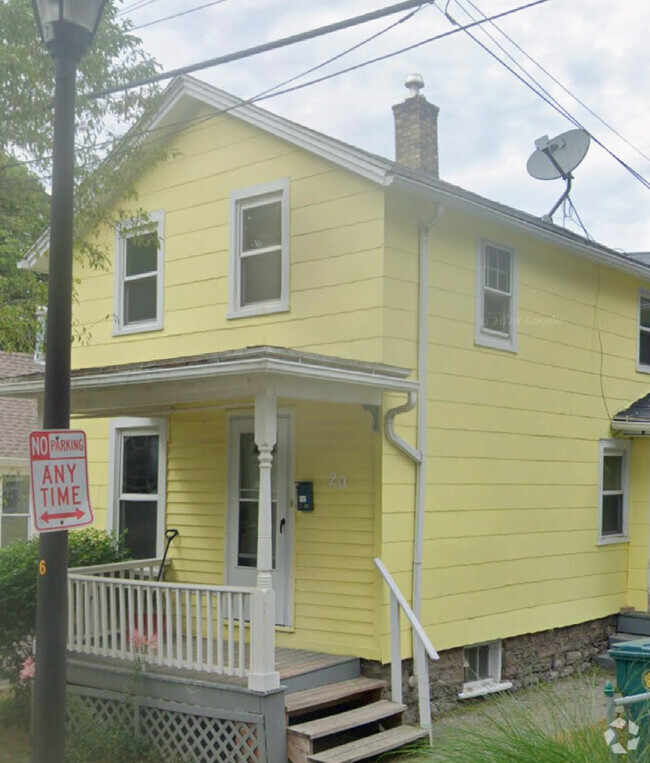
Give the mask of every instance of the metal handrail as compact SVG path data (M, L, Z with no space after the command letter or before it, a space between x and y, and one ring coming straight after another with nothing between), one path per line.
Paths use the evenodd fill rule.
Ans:
M428 669L426 661L427 656L433 660L438 660L439 656L419 621L394 580L380 559L375 558L374 562L390 591L391 681L392 701L402 704L402 684L400 630L399 610L401 609L408 621L416 637L414 641L414 660L418 689L418 703L420 723L421 728L428 729L430 738L432 731L430 704L430 686Z

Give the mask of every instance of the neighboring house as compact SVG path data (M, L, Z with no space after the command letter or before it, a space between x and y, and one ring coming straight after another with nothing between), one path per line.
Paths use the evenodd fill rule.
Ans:
M430 666L434 711L452 701L571 672L601 651L621 607L647 610L650 405L624 410L647 393L650 368L650 267L520 211L490 201L438 179L437 109L418 93L395 107L397 163L378 157L273 115L187 76L170 84L159 111L145 127L168 142L171 158L147 171L138 184L139 204L151 213L139 236L130 229L96 231L114 257L105 273L77 267L76 322L89 330L89 340L73 349L72 423L88 433L92 496L98 525L125 532L134 557L161 560L167 528L178 528L165 578L174 588L150 588L148 623L167 639L153 661L228 674L212 645L224 617L253 618L249 688L273 697L280 680L272 662L273 646L363 658L365 672L381 672L391 657L389 595L373 560L382 560L442 657ZM97 635L97 622L123 623L135 606L125 583L109 583L93 628L82 575L71 589L78 618L71 645L75 651L129 657L129 646ZM21 383L2 382L2 395L40 396L42 377ZM30 268L47 269L46 238L27 257ZM402 658L412 655L403 620ZM239 647L228 641L229 659Z
M29 432L37 428L37 403L31 400L0 399L0 547L6 546L12 541L25 539L30 535L29 498L29 475L28 438ZM25 354L0 352L0 377L15 377L26 374L31 374L40 370L31 356Z

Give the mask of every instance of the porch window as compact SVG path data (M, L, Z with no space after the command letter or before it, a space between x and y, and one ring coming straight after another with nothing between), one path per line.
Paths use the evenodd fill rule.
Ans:
M113 461L111 466L113 495L110 504L112 509L111 528L125 537L125 545L134 559L157 557L162 551L164 527L166 442L166 423L160 420L133 419L114 421L111 432Z
M284 311L289 309L288 293L289 287L289 236L288 232L289 192L288 179L236 192L231 195L231 208L229 318Z
M600 440L599 450L599 542L604 543L622 541L627 541L629 486L629 473L630 441Z
M470 698L508 689L512 686L511 682L501 680L501 660L502 646L500 641L494 641L463 647L463 689L459 695L460 699Z
M29 533L29 475L13 474L6 474L0 479L1 499L0 534L0 546L4 547L16 540L26 540Z
M163 215L161 211L149 214L149 220L141 225L133 223L126 223L119 228L116 235L115 333L117 335L160 329L163 325Z
M642 291L639 296L638 321L638 350L637 369L650 373L650 292Z
M507 247L482 240L477 247L476 282L476 318L475 343L501 349L516 351L517 324L516 319L516 281L515 252Z

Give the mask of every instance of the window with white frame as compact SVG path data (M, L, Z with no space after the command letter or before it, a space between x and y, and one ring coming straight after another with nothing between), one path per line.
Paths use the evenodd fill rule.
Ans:
M0 546L4 547L16 540L26 540L29 534L29 476L25 474L4 474L0 479L0 488L1 494L0 505L1 509L0 522Z
M501 658L502 646L499 640L463 647L463 688L459 698L469 698L504 690L511 688L511 682L501 680Z
M650 372L650 292L645 291L641 291L639 297L638 322L638 349L637 368Z
M289 310L289 181L285 179L279 181L231 193L230 226L230 255L229 318L284 311Z
M163 419L117 419L111 423L111 453L109 495L109 526L120 535L124 534L125 545L134 559L158 557L162 550L165 525L166 459L167 423Z
M622 440L601 440L599 444L599 538L601 542L613 542L627 539L628 529L629 475L630 442Z
M163 229L164 215L159 211L148 214L147 220L141 222L133 221L121 225L116 232L115 263L115 323L114 334L118 335L160 329L163 325L163 288L164 258L163 245L164 233Z
M476 309L475 342L479 344L512 351L516 351L517 322L516 317L516 271L515 252L510 248L483 240L477 246L476 279Z

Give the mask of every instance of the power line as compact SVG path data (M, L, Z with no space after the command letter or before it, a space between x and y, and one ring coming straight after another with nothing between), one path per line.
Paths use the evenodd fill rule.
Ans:
M525 79L488 47L474 36L470 30L471 25L466 25L459 28L463 31L478 45L493 58L509 71L527 87L550 106L580 129L589 134L590 138L643 185L650 191L650 182L643 176L618 156L601 141L589 131L574 117L563 107L552 98L546 95ZM455 20L443 11L439 9L442 14L447 16L451 23L458 24Z
M610 124L602 118L559 80L549 71L524 49L500 27L494 21L490 21L491 25L507 40L530 61L537 67L559 87L582 107L601 123L611 131L644 159L650 162L650 157L637 147ZM485 13L471 0L466 1L484 18L486 18ZM485 27L481 28L485 31Z
M254 103L272 98L305 88L367 66L380 61L386 60L422 46L454 35L473 27L482 25L488 21L505 17L544 3L550 0L534 0L534 1L499 13L484 20L479 20L464 26L457 26L447 31L392 52L337 71L316 79L275 92L270 93L267 91L217 111L211 114L188 118L162 126L140 130L134 130L121 138L108 140L103 142L81 147L77 150L81 152L115 145L116 140L137 139L151 134L158 131L168 132L171 128L181 127L185 125L198 124ZM40 163L50 157L45 156L28 160L18 161L2 166L0 170Z
M200 6L171 15L150 21L133 27L133 31L142 29L160 23L181 17L209 7L217 5L227 1L225 0L213 0L213 1Z
M120 11L115 15L121 16L131 12L137 11L141 9L158 1L159 0L138 0Z
M375 11L350 18L343 21L327 25L256 46L194 64L157 74L151 77L118 86L93 93L90 97L97 98L128 90L197 71L249 57L335 32L365 23L424 4L433 4L436 0L406 0L406 1ZM537 0L542 3L548 0Z

